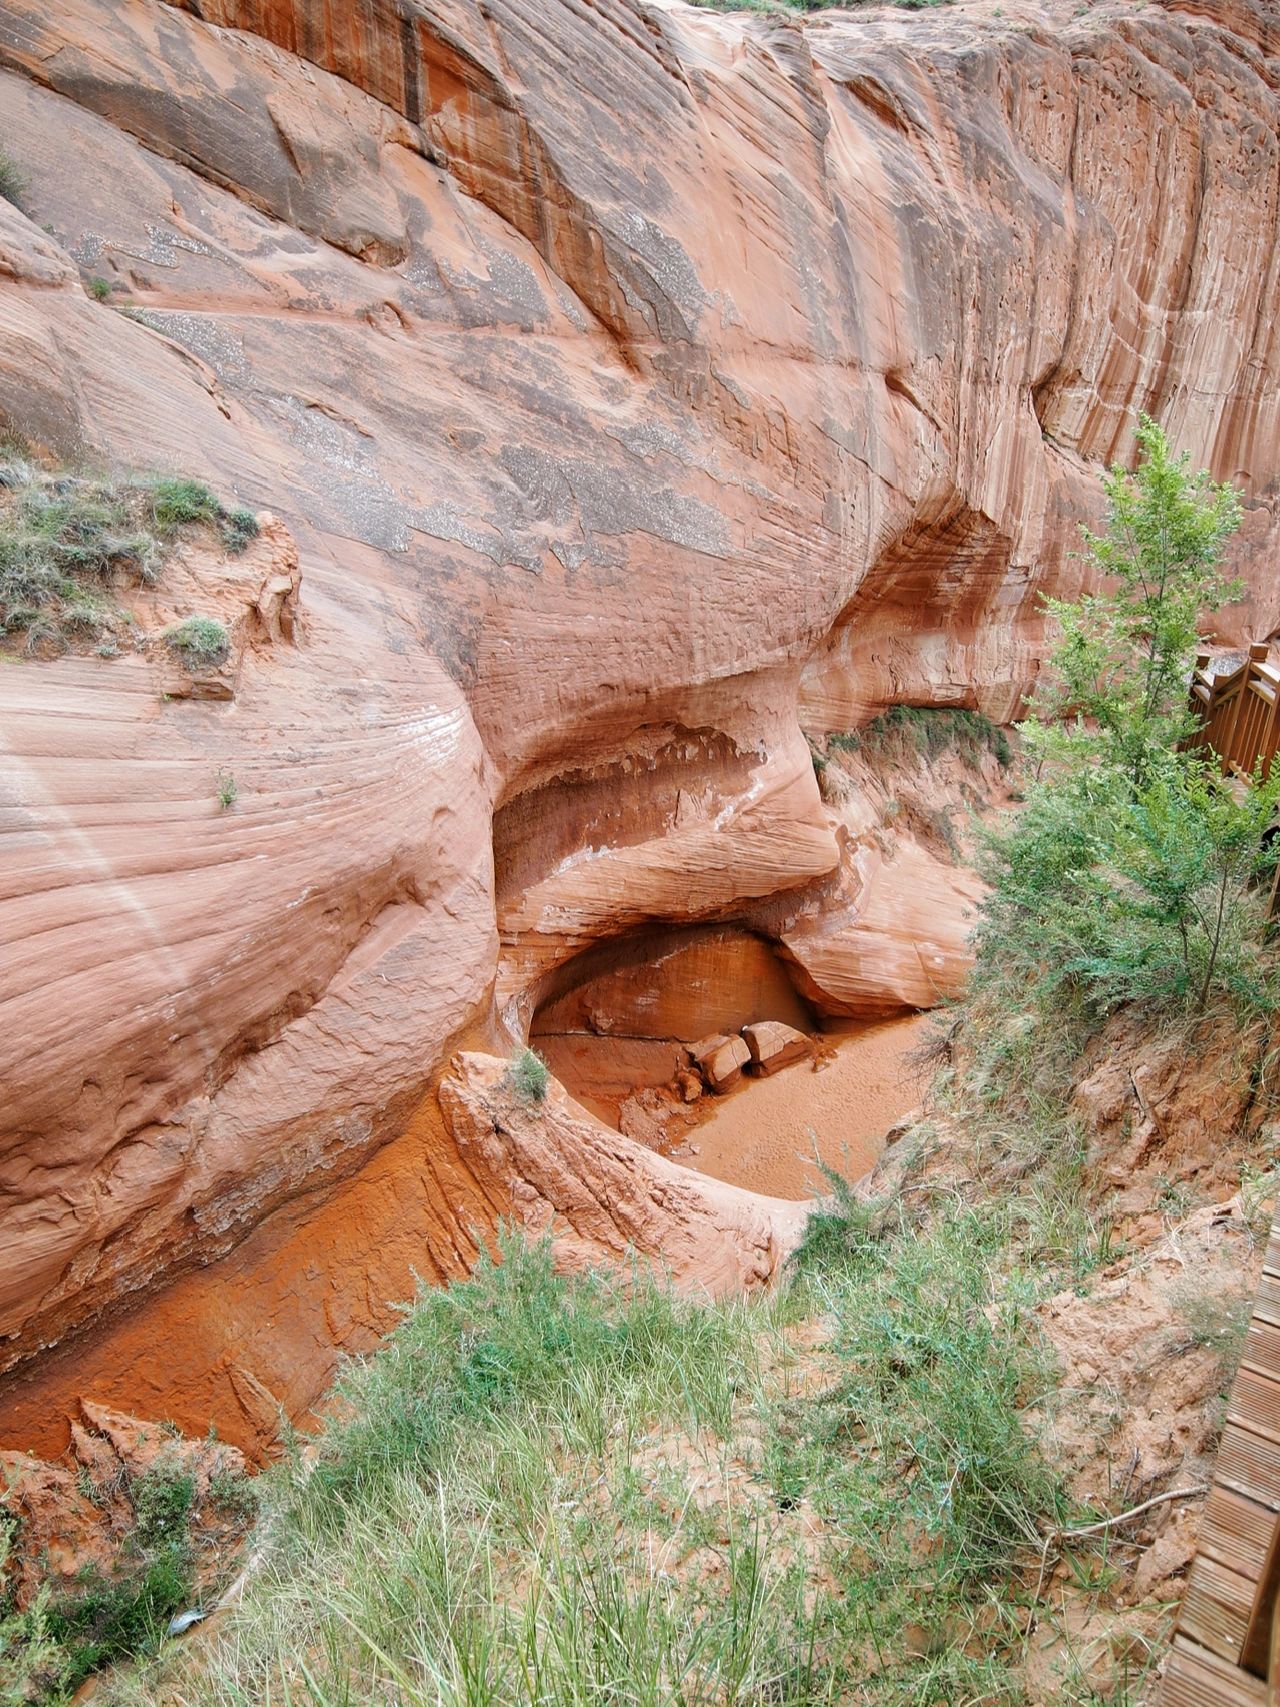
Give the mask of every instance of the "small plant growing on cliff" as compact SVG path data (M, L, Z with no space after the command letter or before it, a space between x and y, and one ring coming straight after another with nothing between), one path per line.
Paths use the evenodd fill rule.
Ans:
M540 1104L544 1102L548 1091L550 1075L545 1059L529 1046L525 1046L512 1058L507 1075L511 1090L518 1100L527 1104Z
M228 810L234 806L238 798L238 786L235 776L229 770L223 769L218 772L216 780L218 805L221 810Z
M185 668L192 671L217 667L225 661L230 652L230 639L225 626L216 619L195 615L166 632L165 639L170 648L176 653Z
M260 529L255 513L246 507L238 506L222 512L220 529L225 547L230 554L237 555L244 551L252 540L258 536Z
M222 513L222 507L211 489L203 483L189 478L167 478L156 481L152 489L152 498L156 526L164 533L172 532L180 526L202 523L216 523Z
M112 292L112 284L107 278L95 274L89 281L89 293L95 301L104 302L108 300Z
M195 1480L191 1473L158 1460L150 1469L135 1477L130 1488L130 1497L134 1508L138 1544L145 1548L181 1542L185 1535L189 1515L195 1496Z
M987 754L994 756L1003 769L1009 766L1013 756L1007 733L982 713L966 709L893 705L859 730L832 734L828 739L828 748L836 752L859 752L900 765L917 756L931 761L953 751L967 764L976 769Z
M17 206L21 206L22 199L28 187L27 176L7 152L0 151L0 197Z
M156 583L167 555L188 527L215 527L226 551L240 550L251 535L243 511L226 509L201 482L169 477L103 474L49 467L22 445L11 441L0 448L0 637L21 635L32 655L57 656L78 644L96 647L102 657L118 655L117 642L126 636L132 619L116 600L127 587Z

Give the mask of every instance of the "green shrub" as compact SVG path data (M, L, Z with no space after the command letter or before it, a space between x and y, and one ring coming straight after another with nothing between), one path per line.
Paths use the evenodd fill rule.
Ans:
M180 526L204 523L216 524L224 513L221 505L209 486L190 478L164 478L154 482L151 488L154 519L157 530L163 535L173 534Z
M231 555L237 555L244 551L252 540L258 536L260 530L256 515L252 510L244 507L235 507L221 512L220 530L225 548Z
M110 281L104 277L95 274L89 281L89 293L95 301L104 302L110 297L113 287Z
M115 641L126 633L129 619L112 596L123 586L155 583L166 556L184 526L218 525L227 550L242 550L246 532L242 511L225 511L207 487L196 481L138 476L111 476L45 468L12 442L0 449L0 635L24 633L29 652L63 652L75 641L96 642L102 656L116 655Z
M221 810L227 810L234 806L238 798L238 785L234 774L225 769L218 772L216 780L218 804Z
M182 1540L195 1494L194 1476L189 1472L178 1470L161 1462L134 1478L129 1489L135 1515L137 1543L145 1549Z
M19 207L28 186L27 176L7 152L0 151L0 197Z
M230 650L230 638L224 625L218 620L202 616L193 616L166 631L164 638L186 668L192 671L215 667L225 662Z
M539 1104L544 1101L548 1090L550 1075L548 1066L543 1057L530 1047L525 1046L512 1058L506 1077L512 1091L521 1102Z
M95 1570L86 1573L79 1590L50 1601L44 1614L44 1634L60 1651L60 1697L75 1689L87 1676L112 1661L156 1651L172 1617L188 1603L192 1588L191 1564L184 1547L170 1546L113 1576Z

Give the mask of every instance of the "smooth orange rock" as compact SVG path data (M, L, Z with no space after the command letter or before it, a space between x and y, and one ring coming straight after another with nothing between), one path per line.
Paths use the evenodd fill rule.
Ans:
M807 740L900 701L1012 712L1044 653L1043 595L1077 591L1076 522L1098 514L1100 465L1129 453L1135 409L1151 410L1195 461L1243 484L1249 513L1232 560L1253 590L1218 622L1226 642L1276 628L1280 403L1275 231L1280 188L1276 21L1262 0L1180 0L1127 12L1017 0L1017 24L980 0L922 13L727 17L661 0L642 8L537 0L339 6L312 0L7 0L0 42L0 128L29 182L21 210L0 202L0 417L62 454L190 472L280 523L268 542L297 554L235 590L200 568L244 625L231 699L172 694L158 656L73 657L0 669L0 1084L0 1314L5 1438L44 1438L87 1362L115 1398L269 1437L276 1397L303 1414L344 1346L369 1345L421 1272L460 1271L502 1197L441 1131L431 1077L462 1037L509 1048L576 958L629 935L738 922L789 955L804 999L822 1012L885 1013L937 999L963 977L965 880L911 837L875 839L819 798Z
M700 1064L707 1085L714 1092L721 1094L732 1088L741 1078L743 1069L751 1058L747 1043L741 1038L731 1038L718 1045Z

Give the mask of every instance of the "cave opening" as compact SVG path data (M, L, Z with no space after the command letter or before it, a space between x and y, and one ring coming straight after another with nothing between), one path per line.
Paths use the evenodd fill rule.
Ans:
M875 1163L887 1132L918 1099L919 1089L909 1058L922 1039L925 1017L915 1013L880 1021L839 1021L820 1014L796 988L784 954L768 939L738 924L651 928L598 945L559 968L543 983L528 1037L572 1097L604 1124L701 1172L777 1196L807 1198L825 1189L819 1161L855 1178ZM759 1027L776 1038L801 1034L805 1047L793 1042L777 1071L748 1060L721 1095L694 1058L693 1046L709 1038L739 1039L745 1028Z
M533 1017L529 1039L572 1095L608 1124L618 1126L620 1105L637 1090L666 1085L688 1061L688 1046L710 1035L738 1036L744 1026L770 1019L811 1035L821 1030L820 1018L796 990L775 947L765 939L736 924L649 930L619 938L590 950L553 974Z

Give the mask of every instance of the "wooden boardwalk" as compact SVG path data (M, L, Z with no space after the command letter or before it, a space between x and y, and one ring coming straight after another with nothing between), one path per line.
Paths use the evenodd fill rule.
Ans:
M1197 654L1190 689L1191 703L1201 722L1193 744L1217 754L1224 773L1250 780L1259 762L1265 779L1280 745L1280 671L1270 663L1270 645L1265 642L1251 645L1246 656L1235 669L1219 675L1208 651Z
M1280 1703L1280 1621L1275 1616L1280 1587L1280 1215L1272 1230L1242 1360L1231 1393L1211 1490L1203 1512L1198 1545L1162 1686L1161 1707L1223 1707L1245 1703Z

